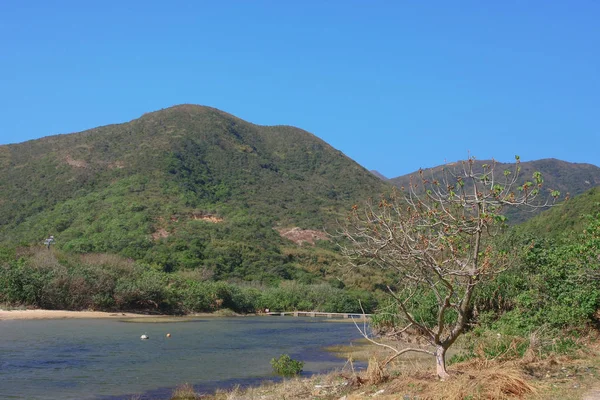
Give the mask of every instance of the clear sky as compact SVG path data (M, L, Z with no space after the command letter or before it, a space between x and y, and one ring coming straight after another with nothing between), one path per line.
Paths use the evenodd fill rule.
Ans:
M600 2L595 0L553 1L357 1L351 0L241 1L113 1L64 1L0 0L0 144L20 142L53 134L76 132L102 125L129 121L151 111L186 102L216 107L253 123L294 125L313 133L369 169L375 169L390 178L471 155L510 162L517 153L525 160L554 157L568 161L600 164Z

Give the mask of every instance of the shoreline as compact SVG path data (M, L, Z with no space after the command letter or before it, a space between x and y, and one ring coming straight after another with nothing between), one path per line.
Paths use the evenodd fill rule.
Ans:
M6 310L0 309L0 321L5 320L27 320L50 319L82 319L86 318L101 319L143 318L157 317L157 315L140 314L127 312L114 312L92 311L78 311L56 310L31 309L27 310Z
M223 314L218 311L213 313L202 312L182 315L160 314L147 314L132 312L125 312L117 311L113 312L103 311L95 311L85 310L81 311L63 310L31 309L19 309L7 310L0 308L0 321L7 320L28 320L51 319L166 319L171 318L175 319L198 318L240 317L257 316L264 316L267 314L257 314L253 313L247 314L243 314L231 313ZM354 322L354 319L347 319L315 318L325 320L329 322L345 323Z

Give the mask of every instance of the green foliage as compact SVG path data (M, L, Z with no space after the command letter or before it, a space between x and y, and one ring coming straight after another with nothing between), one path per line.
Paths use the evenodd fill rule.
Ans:
M292 359L289 355L283 353L280 357L271 359L271 364L275 373L287 377L294 376L299 374L302 370L304 363L300 361Z
M537 240L544 239L558 240L567 233L576 235L584 230L589 221L581 216L592 215L598 212L600 201L600 187L595 187L578 196L569 199L561 203L547 211L527 221L527 223L515 227L515 232L524 236L529 236Z
M414 293L410 300L406 302L406 306L409 307L414 318L425 326L433 328L437 325L438 309L437 301L434 294L429 291L418 288ZM371 318L371 325L376 331L384 332L398 326L403 326L408 323L400 310L398 309L396 301L388 298L387 301L381 302L380 306ZM456 313L450 311L444 315L445 323L452 323L456 321Z
M539 335L539 331L526 337L515 335L506 335L497 333L483 329L477 329L464 336L462 342L461 351L453 355L449 360L449 364L457 363L478 357L490 360L505 360L523 358L529 351L535 355L543 358L553 354L573 354L580 347L572 337L565 337L555 338L549 331L544 335Z
M5 263L0 270L0 302L10 304L35 304L41 302L42 298L41 293L41 288L50 275L47 271L29 270L22 260L13 262Z
M594 321L595 315L600 306L600 213L578 218L572 221L572 230L558 223L554 227L562 233L547 231L533 237L531 226L556 223L556 210L552 210L541 215L524 226L515 228L504 238L506 246L520 247L522 250L513 267L499 275L495 281L481 287L477 294L476 305L481 323L504 334L523 335L543 327L554 332L583 329ZM568 214L572 213L571 207L588 210L598 208L594 200L595 190L570 201L561 207L561 211Z
M388 299L384 303L383 301L381 305L371 317L370 320L370 325L375 331L381 332L389 330L400 325L403 321L398 312L396 302Z
M39 247L30 249L22 249L19 256L9 257L0 265L0 302L12 306L24 305L52 309L132 310L162 313L175 313L214 312L227 309L240 313L249 313L266 308L285 311L300 310L315 310L329 312L360 312L361 302L368 312L375 307L376 301L372 294L361 291L350 291L334 288L326 284L309 285L296 282L284 282L275 286L250 285L243 283L233 283L207 280L201 271L164 272L160 269L112 255L102 254L74 255Z
M530 340L517 336L495 334L489 331L477 332L466 337L465 343L460 352L452 356L449 361L449 365L464 361L477 357L490 360L505 360L518 358L522 358L531 345Z
M326 284L310 285L306 285L295 282L282 282L279 286L266 288L262 293L260 303L261 308L268 308L273 311L311 311L361 313L361 304L366 313L370 313L377 303L372 293L364 291L348 291L341 289L334 288Z

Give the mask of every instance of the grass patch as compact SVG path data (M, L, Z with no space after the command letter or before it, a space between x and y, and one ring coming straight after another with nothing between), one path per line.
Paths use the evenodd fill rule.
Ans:
M373 354L376 349L365 339L359 339L352 342L348 345L337 345L324 347L324 350L335 355L340 358L349 359L355 361L363 361L367 362Z
M241 316L241 314L237 313L236 312L232 310L227 308L223 308L216 311L212 314L216 317L232 317Z
M172 393L171 400L193 400L200 399L201 395L197 394L194 389L192 385L186 383L182 385L177 387Z

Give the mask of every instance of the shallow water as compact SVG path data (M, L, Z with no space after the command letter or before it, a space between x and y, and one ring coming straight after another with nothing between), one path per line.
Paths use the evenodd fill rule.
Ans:
M143 399L168 398L174 387L184 383L193 384L197 392L208 393L219 387L229 387L235 384L251 384L274 378L269 360L283 353L305 362L304 373L309 374L341 367L345 362L325 352L322 347L337 344L346 344L360 336L353 324L329 322L325 319L284 317L237 317L200 319L182 323L128 323L114 320L80 319L13 321L0 321L0 398L69 399L128 399L135 394L141 394ZM139 340L144 333L150 336L150 340Z

